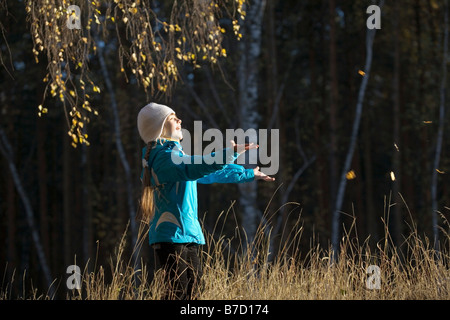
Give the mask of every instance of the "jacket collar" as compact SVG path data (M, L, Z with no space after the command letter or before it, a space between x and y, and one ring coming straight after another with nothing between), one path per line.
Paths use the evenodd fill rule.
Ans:
M173 148L175 147L181 151L182 149L182 147L179 141L177 140L170 139L164 138L158 138L157 140L152 142L152 149L166 146L166 147Z

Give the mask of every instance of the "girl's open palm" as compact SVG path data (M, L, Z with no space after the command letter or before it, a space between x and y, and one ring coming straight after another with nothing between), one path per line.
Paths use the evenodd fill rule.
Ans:
M241 154L248 150L258 148L259 146L253 143L247 144L237 144L232 140L231 139L231 144L235 152ZM271 181L275 181L275 178L268 176L259 170L259 166L253 169L254 171L255 180Z
M244 153L246 151L251 149L255 149L259 147L259 146L253 143L247 144L237 144L233 141L235 140L230 140L232 148L234 149L234 151L240 154Z
M268 176L259 170L259 168L258 166L252 170L254 170L255 181L256 180L271 181L275 181L275 178Z

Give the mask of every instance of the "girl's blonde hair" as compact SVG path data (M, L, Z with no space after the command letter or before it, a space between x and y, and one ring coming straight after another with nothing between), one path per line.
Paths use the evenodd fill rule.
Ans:
M140 204L138 209L137 220L147 224L151 221L153 217L155 212L155 208L154 197L155 187L151 185L151 176L150 172L151 168L148 165L144 166L144 171L142 181L141 195ZM148 142L147 149L144 158L147 164L148 162L149 156L151 148L151 142Z

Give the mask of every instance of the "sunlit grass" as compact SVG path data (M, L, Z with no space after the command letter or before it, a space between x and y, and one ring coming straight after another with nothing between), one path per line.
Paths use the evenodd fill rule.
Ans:
M242 245L232 251L232 240L224 236L214 237L207 233L207 243L202 254L204 277L196 298L202 300L280 300L322 300L347 299L351 300L380 299L384 300L407 299L450 299L450 258L448 248L443 247L437 252L427 237L420 237L413 226L402 244L402 250L393 246L387 227L383 240L378 242L373 250L369 245L369 239L361 243L354 235L355 222L343 235L339 254L334 257L331 250L313 244L301 258L295 248L300 242L302 232L301 219L291 231L289 243L282 246L274 259L270 260L270 231L261 226L255 237L248 246ZM159 300L164 296L165 288L162 273L150 274L148 266L150 262L132 258L124 257L127 236L124 234L108 266L96 266L94 271L87 273L87 267L82 272L82 285L80 290L68 290L60 286L59 290L65 290L67 299L98 300L115 300L119 299L144 300ZM380 268L380 289L371 289L366 285L370 274L366 273L370 264ZM53 299L46 293L40 293L34 288L23 290L23 297L30 299ZM0 292L0 299L14 299L22 297L12 297L7 284ZM146 230L142 229L139 243L135 249L138 253L142 245L147 246ZM449 243L450 238L447 232L442 228L441 243ZM236 236L244 243L245 235Z

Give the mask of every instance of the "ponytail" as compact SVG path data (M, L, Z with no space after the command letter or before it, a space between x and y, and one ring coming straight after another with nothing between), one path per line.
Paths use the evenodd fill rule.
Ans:
M146 153L144 157L145 161L144 170L142 181L141 195L140 204L138 209L137 220L147 224L152 220L155 211L154 194L155 189L151 184L150 168L148 166L148 161L151 148L151 144L149 141L147 148Z

